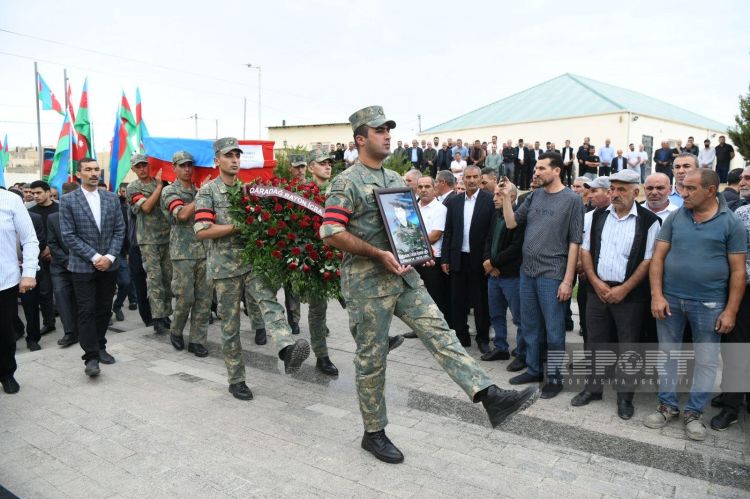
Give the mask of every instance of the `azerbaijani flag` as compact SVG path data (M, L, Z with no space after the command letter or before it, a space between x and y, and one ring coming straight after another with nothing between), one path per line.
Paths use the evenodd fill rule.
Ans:
M77 116L74 120L74 128L77 133L77 144L74 150L74 160L78 161L87 156L95 159L95 153L92 142L92 135L91 124L89 118L87 84L87 78L84 83Z
M116 120L113 137L110 159L110 180L109 187L111 191L116 192L120 184L130 169L130 158L133 153L132 147L129 142L129 135L126 126L124 126L124 120L121 116L122 107L120 107L116 115Z
M144 141L144 137L147 137L149 134L144 121L142 118L142 108L141 97L139 87L136 90L136 115L137 137L137 147L139 148L139 152L143 153L145 150Z
M124 91L122 91L121 103L120 108L119 115L122 120L127 132L128 137L136 137L137 124L136 119L131 110L127 99Z
M60 103L56 98L49 87L38 72L37 75L37 92L38 98L42 103L42 110L54 110L63 115L65 114Z
M49 183L51 187L57 188L58 192L62 193L62 185L68 181L72 164L72 159L73 131L69 114L65 113L63 125L58 141L49 178Z
M206 179L218 177L219 173L214 161L213 140L171 138L144 136L145 153L148 157L150 174L154 175L161 169L163 180L172 181L176 179L172 164L172 158L175 152L183 150L192 154L195 160L193 182L200 186ZM273 154L274 141L250 140L240 140L239 145L243 152L240 161L240 171L237 177L245 183L257 178L270 179L277 164Z

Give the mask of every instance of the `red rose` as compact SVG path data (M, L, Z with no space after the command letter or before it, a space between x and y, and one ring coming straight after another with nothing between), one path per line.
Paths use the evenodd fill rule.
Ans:
M293 203L289 202L286 203L286 208L289 209L293 209Z
M269 228L267 231L267 235L270 237L274 237L277 233L278 232L277 229L273 228Z
M323 280L326 281L330 281L333 275L332 274L330 271L325 271L323 274Z
M284 229L288 226L287 225L283 220L277 223L277 227L279 230Z
M340 278L340 270L337 269L335 273L337 278Z
M276 186L280 185L279 184L279 179L274 177L271 181L271 185Z
M291 233L288 233L286 237L287 237L288 240L293 241L297 239L297 238L296 234L289 232Z
M315 232L317 234L321 226L321 224L316 222L316 223L313 224L313 229Z
M299 222L299 226L302 228L306 228L310 226L310 224L307 220L306 222L304 219Z
M254 223L255 219L253 216L248 216L246 219L246 223L249 225Z
M249 202L249 198L247 196L243 196L242 201L243 204L247 204Z
M270 213L266 212L263 212L262 215L262 220L268 222L266 221L270 220Z
M325 254L327 260L332 260L334 257L334 253L330 251L327 251Z
M245 209L246 213L249 213L252 209L250 205L249 204L245 206Z
M320 258L318 253L314 250L309 252L309 255L312 260L317 260Z
M311 270L310 269L309 265L305 264L303 264L302 268L303 272L307 273Z
M264 246L264 242L261 240L257 240L255 241L256 247L261 248Z
M260 213L262 209L260 205L256 205L254 208L254 212L256 213Z
M288 265L288 269L293 271L297 269L298 268L298 264L295 262L290 262Z
M291 253L295 256L299 256L301 253L302 252L300 248L298 247L293 247L290 249Z
M326 252L330 250L330 247L326 245L323 245L323 246L322 250Z
M316 223L320 223L322 219L321 218L320 216L316 215L313 218L313 222Z
M314 247L312 243L306 243L304 247L306 252L310 253L311 252L314 250Z
M279 240L281 241L278 241L276 245L277 245L278 248L282 249L286 248L287 245L285 241L283 240Z
M282 205L277 203L274 207L274 211L278 213L279 212L281 212L283 208Z
M290 215L290 220L296 222L298 219L299 218L297 214L293 213L291 214Z
M273 252L272 250L271 256L276 259L280 259L281 257L281 252L278 250L274 250Z

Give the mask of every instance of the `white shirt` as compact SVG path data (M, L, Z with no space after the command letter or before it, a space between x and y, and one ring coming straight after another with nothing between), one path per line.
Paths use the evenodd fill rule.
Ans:
M464 170L467 165L466 161L462 160L458 162L454 160L451 163L451 171L456 177L457 180L461 178Z
M566 147L564 147L564 150L563 163L567 163L567 162L571 161L570 154L570 150Z
M39 244L31 218L21 198L17 195L6 190L0 190L0 263L0 290L6 290L19 284L21 277L28 277L35 278L38 270ZM23 262L20 270L19 266L19 243L22 249Z
M536 159L538 162L539 156L543 151L540 149L533 149L535 157L535 161Z
M94 217L97 227L101 232L101 200L98 189L91 192L82 188L82 191ZM102 255L97 252L91 259L92 263L95 263ZM106 257L112 262L114 262L115 258L114 256L107 254Z
M715 149L709 147L708 149L704 147L704 148L700 150L698 157L699 164L702 168L705 164L709 168L713 168L716 157Z
M354 149L347 149L344 153L344 159L347 163L348 164L352 164L357 160L358 156L358 152L356 148Z
M663 221L668 217L670 213L680 208L670 201L666 208L660 211L655 212L648 207L647 203L644 203L643 206L651 211L656 215Z
M470 253L470 244L469 239L470 235L471 221L473 216L473 212L476 204L476 200L479 191L477 190L471 198L467 191L465 194L465 198L463 216L464 221L463 228L463 238L461 252Z
M523 147L519 147L518 150L518 159L519 161L523 161L524 159L524 149Z
M446 218L447 208L436 198L426 205L419 204L419 209L425 225L425 229L428 235L434 230L444 231ZM440 257L443 238L442 235L432 246L434 257Z
M607 209L608 213L601 234L599 256L596 272L598 277L603 281L618 282L625 282L627 266L635 234L637 219L637 207L635 202L625 217L619 218L612 204ZM659 222L654 222L648 230L645 249L644 260L648 260L652 258L656 237L660 228ZM586 213L584 224L584 237L582 248L587 251L591 252L591 226L593 218L593 211Z

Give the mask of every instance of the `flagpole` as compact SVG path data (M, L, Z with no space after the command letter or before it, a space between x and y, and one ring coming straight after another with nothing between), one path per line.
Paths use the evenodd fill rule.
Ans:
M68 89L68 82L67 71L68 70L64 69L64 83L65 103L65 107L66 113L69 108Z
M39 99L39 84L37 63L35 60L34 64L35 80L35 87L37 127L38 142L39 154L39 165L40 179L44 178L43 177L44 165L44 153L42 145L41 136L40 116Z

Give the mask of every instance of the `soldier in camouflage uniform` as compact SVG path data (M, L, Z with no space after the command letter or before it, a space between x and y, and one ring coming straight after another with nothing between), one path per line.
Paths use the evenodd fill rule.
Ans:
M426 290L417 272L409 266L401 266L392 252L375 197L376 190L382 188L406 187L398 173L382 168L382 161L390 154L390 130L397 125L384 116L382 106L373 106L356 111L350 118L359 157L352 166L337 176L331 184L320 234L327 244L346 251L341 270L341 284L349 315L350 330L356 342L355 363L357 392L365 430L361 446L383 462L402 463L404 456L385 435L387 420L384 393L388 332L392 316L396 315L414 331L443 368L474 402L482 402L493 426L497 426L513 414L531 405L538 397L538 386L529 387L522 392L500 389L465 351Z
M236 398L249 401L254 396L245 382L245 372L239 332L240 316L240 302L242 295L246 294L257 302L262 312L266 327L275 339L280 358L284 360L285 372L296 372L309 355L310 345L305 339L294 340L284 315L284 308L276 301L276 290L266 277L252 273L250 265L243 263L240 253L243 247L243 242L230 214L230 203L227 193L227 188L240 184L236 177L239 171L241 150L236 138L228 137L214 141L215 162L220 172L219 177L201 186L196 197L196 205L194 229L199 240L209 240L207 260L207 273L217 292L219 314L222 319L222 345L228 376L230 393ZM248 299L245 303L249 304L253 301Z
M154 177L150 177L146 155L136 154L131 157L131 166L138 178L127 186L126 195L132 211L137 217L136 231L145 269L149 299L153 320L153 326L156 333L165 334L170 327L169 317L172 313L172 295L171 291L172 267L169 252L170 227L159 205L162 189L161 170Z
M171 225L170 240L170 255L173 267L172 291L175 297L174 319L170 335L171 344L178 350L184 350L183 331L189 315L191 320L188 351L199 357L205 357L209 354L206 348L208 322L213 288L209 285L206 275L206 255L204 242L198 240L193 230L196 188L192 183L194 164L193 156L184 150L174 154L172 161L176 177L175 182L161 190L161 208Z

